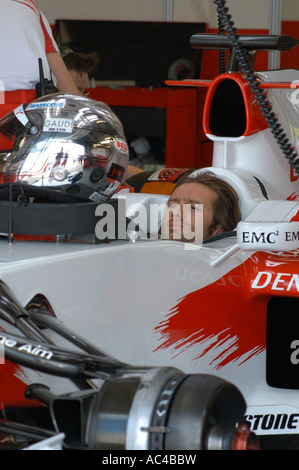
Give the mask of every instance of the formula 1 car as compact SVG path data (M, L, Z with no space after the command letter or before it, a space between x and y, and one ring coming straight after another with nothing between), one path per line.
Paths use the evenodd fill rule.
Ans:
M178 86L208 86L203 119L204 132L215 143L211 171L235 188L241 203L242 219L235 231L205 241L199 249L192 249L183 242L156 238L160 217L153 224L149 216L151 206L166 203L167 195L133 193L124 188L110 198L114 208L125 202L125 213L128 221L141 212L137 225L130 225L116 237L100 240L95 229L99 220L92 204L39 204L11 200L1 203L0 283L0 343L5 354L1 368L1 433L12 438L10 446L15 448L120 449L152 450L159 449L299 449L298 367L299 363L298 311L299 303L299 250L298 115L297 84L299 72L294 70L253 73L246 51L253 49L282 49L295 46L291 37L237 37L222 1L217 3L227 29L225 35L196 35L190 40L193 47L212 47L231 50L231 68L211 81L184 81L168 84ZM71 240L60 234L76 234Z

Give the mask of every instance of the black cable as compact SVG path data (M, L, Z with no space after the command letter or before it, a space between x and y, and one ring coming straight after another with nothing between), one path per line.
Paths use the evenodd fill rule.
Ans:
M219 70L219 74L221 74L225 73L226 69L226 64L225 51L221 49L220 49L218 53ZM218 30L220 34L223 34L224 32L224 28L220 17L218 14Z
M272 105L268 98L267 92L261 89L259 80L252 68L248 54L238 39L237 31L229 13L229 10L226 6L226 0L213 0L217 8L219 21L225 28L232 41L232 47L235 52L236 58L239 64L239 69L244 74L254 96L269 127L289 163L297 174L299 177L299 161L297 152L291 145L275 114L272 109Z
M21 437L36 441L40 441L57 435L57 433L43 429L20 423L10 422L8 421L4 422L0 421L0 433L11 434Z

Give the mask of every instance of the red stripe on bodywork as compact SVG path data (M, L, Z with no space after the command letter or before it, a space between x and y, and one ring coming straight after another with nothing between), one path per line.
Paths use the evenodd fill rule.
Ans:
M257 252L240 265L215 282L183 297L162 322L155 328L155 332L160 334L160 346L155 350L171 349L174 357L182 353L192 347L192 360L197 360L205 358L214 369L220 369L228 364L234 363L238 366L264 351L266 347L266 336L267 306L270 299L275 296L284 297L299 297L298 276L298 269L299 249L289 252L280 253L270 252ZM261 274L267 277L267 281L259 284L257 280ZM198 344L198 354L194 348Z
M160 323L156 329L160 335L161 344L157 349L173 348L174 356L182 353L187 349L197 344L201 346L199 354L194 354L192 359L197 360L212 352L214 356L210 363L216 370L232 362L239 361L239 365L253 356L260 354L266 347L266 308L269 297L262 295L250 295L250 277L246 280L246 270L255 271L254 263L249 260L233 270L216 282L183 297L170 312L166 320Z

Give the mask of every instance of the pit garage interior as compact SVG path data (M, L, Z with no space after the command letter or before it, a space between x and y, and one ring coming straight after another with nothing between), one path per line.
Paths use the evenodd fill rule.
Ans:
M117 380L105 382L97 396L94 391L54 398L44 385L28 386L32 377L18 370L14 373L13 380L20 374L26 386L26 398L51 404L50 417L54 422L55 434L41 432L40 443L30 446L31 433L22 417L19 422L22 439L28 439L28 448L43 448L43 439L64 435L56 447L81 450L93 445L96 450L132 450L145 448L180 451L180 443L188 449L188 445L214 449L299 450L299 381L292 365L285 360L283 347L293 341L293 364L298 364L297 350L299 343L289 332L299 332L299 245L298 228L291 241L295 255L276 261L275 255L266 258L266 250L257 258L238 257L245 270L232 264L232 277L225 273L213 280L232 309L233 301L225 291L226 283L248 289L252 309L266 305L265 324L260 328L267 341L248 346L243 359L259 358L260 350L269 348L265 362L265 377L258 378L280 392L287 388L286 403L275 402L265 414L257 393L255 406L247 413L238 390L220 383L185 375L181 361L181 351L194 347L201 334L193 330L193 319L188 316L187 338L179 338L180 317L193 293L184 290L188 279L204 287L210 298L219 294L209 284L210 273L200 273L194 260L190 260L190 273L182 260L180 265L170 264L165 271L168 275L171 269L183 284L176 307L177 321L170 332L174 309L161 299L161 311L166 317L154 326L154 320L147 320L149 328L160 334L160 343L153 349L157 357L163 357L163 350L172 349L182 374L162 368L143 370L123 368L123 364L110 359L114 354L113 347L100 365L105 372L97 378L106 380L106 374L116 374ZM34 0L47 19L57 44L80 53L96 53L99 60L89 77L85 95L96 101L106 103L122 122L128 146L128 163L143 174L151 175L163 170L201 170L220 162L218 152L214 161L215 141L219 152L221 138L238 141L249 134L259 121L254 118L255 102L249 116L238 77L231 80L228 74L239 73L238 63L231 48L197 46L196 39L189 41L196 34L223 35L214 0L39 0ZM282 69L295 70L299 65L299 15L299 0L227 0L226 4L237 30L238 37L276 37L289 37L295 41L283 50L277 50L268 42L249 49L254 71L261 74ZM41 329L56 328L52 320L38 321L37 304L43 311L48 300L39 292L28 300L21 282L16 288L18 302L2 283L1 274L14 292L14 272L19 262L21 276L29 276L51 296L50 274L56 262L58 282L64 279L70 271L75 278L75 258L88 270L88 262L95 271L94 284L99 269L91 252L82 253L74 246L74 253L55 254L52 262L51 248L41 248L37 255L29 245L28 256L14 253L12 247L18 243L18 235L12 242L8 232L10 255L0 253L0 310L4 316L8 303L18 319L30 313ZM272 198L271 187L258 178L243 178L244 165L233 181L242 188L244 180L250 189L243 194L243 216L251 222L250 210L263 220L277 222L274 203L266 210L255 211L257 198L263 202ZM115 295L121 297L125 289L132 293L130 281L142 273L142 261L135 252L128 265L126 253L118 258L121 268L130 273L127 280L115 275L121 289ZM296 189L288 199L287 210L281 203L278 212L283 221L298 223L298 207L299 193ZM234 353L234 339L229 338L233 344L215 359L217 373L225 363L228 368L242 365L240 357ZM71 379L82 370L81 356L69 357L53 349L58 358L66 361L64 366ZM147 401L155 400L155 413L138 434L136 429L142 421L138 414L139 407ZM98 364L95 358L99 352L78 336L76 344L90 354L94 361L87 364L87 371L91 376ZM14 408L17 399L12 397L6 412L0 409L2 422L19 420ZM209 85L225 72L228 78L220 83L209 104L209 117L206 110ZM240 411L246 415L248 427L232 431L234 416ZM66 308L64 337L73 337L67 328L78 328L77 317L68 324L72 310ZM199 386L206 389L206 409L198 410L195 404ZM128 325L121 319L117 352L124 346ZM150 308L150 295L136 292L140 310ZM38 433L49 417L39 416L35 409L31 416ZM239 252L234 244L224 255L220 245L219 264ZM79 280L73 289L66 289L75 306L81 287ZM143 359L150 342L146 337L143 352L141 336L137 341L140 349L135 354ZM11 339L3 333L0 337L0 345L17 344L17 336ZM103 322L108 332L115 316L104 313ZM96 303L90 284L85 293L92 306ZM4 98L0 103L0 119L8 112ZM64 291L55 306L64 308L67 303ZM159 413L166 402L169 419L164 421ZM283 267L271 276L266 270L275 264ZM119 299L103 299L103 305L116 306ZM200 439L190 440L190 421ZM86 328L93 344L94 334L86 316ZM40 279L36 267L40 261L46 260ZM106 430L113 424L127 427L110 433ZM102 335L104 350L110 342L104 328ZM226 169L220 168L216 173L231 181ZM243 276L249 271L253 273L250 288ZM153 382L160 389L147 395L144 391L152 387ZM173 438L169 429L183 423ZM242 372L237 383L247 383L246 373ZM256 313L252 310L252 322L261 325ZM252 336L252 324L247 318L242 333L247 326ZM153 274L148 276L158 290L158 281ZM275 186L279 186L279 177L273 184L273 199L276 200ZM160 257L153 253L151 264L160 262ZM147 204L153 199L147 197L147 187L142 191ZM235 303L245 300L238 290ZM291 170L291 185L299 179ZM122 298L120 308L127 308L128 300ZM209 343L212 337L203 333L203 342ZM112 282L105 278L108 296ZM207 247L207 263L214 260ZM151 434L145 445L142 432ZM141 190L137 182L131 193L137 193ZM132 357L130 343L125 362ZM18 353L13 349L11 357L19 360ZM210 134L218 137L214 141L207 136L207 127ZM115 459L109 454L110 463L121 463ZM104 254L105 263L110 263L109 256ZM227 340L218 333L219 342ZM289 390L292 405L288 408ZM185 87L178 82L190 81ZM19 340L23 350L28 347ZM81 378L72 380L80 385ZM101 354L103 344L97 344ZM271 297L273 289L279 294ZM271 173L270 165L264 171ZM142 282L138 279L135 290ZM290 328L283 333L285 324ZM210 413L209 420L202 417ZM33 339L44 341L42 336ZM0 149L6 154L10 149ZM214 349L208 346L208 354Z
M38 4L48 17L60 43L78 51L89 52L96 51L101 59L95 71L90 78L89 96L104 101L114 109L122 120L130 147L130 162L145 170L152 171L165 167L182 167L199 168L209 166L212 158L212 146L204 134L201 124L206 88L175 89L165 85L165 81L186 78L214 79L219 73L219 63L218 50L198 50L190 48L189 39L195 33L218 33L217 10L211 0L189 0L185 2L178 0L155 0L153 9L152 3L145 0L118 4L117 0L110 2L87 2L83 8L68 0L61 3L55 0L50 4L45 0L40 0ZM299 7L293 0L252 2L228 0L227 4L239 34L285 34L298 38ZM255 72L280 68L295 68L299 57L298 47L282 53L259 50L254 63ZM180 136L182 131L185 135L184 144ZM226 105L226 112L230 107L231 103Z

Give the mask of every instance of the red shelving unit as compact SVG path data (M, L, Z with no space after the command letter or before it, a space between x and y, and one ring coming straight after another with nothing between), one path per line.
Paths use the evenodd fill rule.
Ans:
M198 121L199 117L200 99L199 101L200 90L193 88L184 89L182 88L171 88L123 87L116 88L104 87L100 86L89 90L91 98L107 103L110 107L123 107L128 108L128 114L131 108L149 108L158 110L165 109L165 120L164 127L161 131L161 135L165 135L165 166L170 167L198 167L198 161L197 155L198 151L198 140L200 125ZM123 122L125 129L126 127L125 122Z

